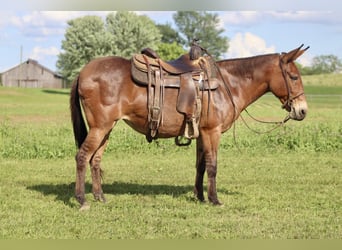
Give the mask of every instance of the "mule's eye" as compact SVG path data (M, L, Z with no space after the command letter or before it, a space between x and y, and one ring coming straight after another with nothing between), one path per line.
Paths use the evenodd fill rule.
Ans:
M293 75L289 74L290 79L294 81L297 80L298 80L298 76L297 75Z

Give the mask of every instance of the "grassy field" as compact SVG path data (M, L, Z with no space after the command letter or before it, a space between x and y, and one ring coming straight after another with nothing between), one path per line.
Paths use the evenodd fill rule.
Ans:
M87 198L91 205L90 211L80 212L74 196L75 167L74 158L75 150L68 108L69 90L55 90L0 88L0 239L44 238L55 239L253 239L342 239L342 79L340 75L304 77L305 86L309 107L308 117L302 122L289 121L286 126L267 134L257 135L246 128L240 120L236 123L236 147L232 130L224 134L222 138L218 164L218 196L225 206L217 207L196 201L192 193L195 174L195 152L194 145L184 148L175 147L173 140L160 140L156 143L148 144L143 136L134 132L122 122L114 129L102 163L105 173L103 188L108 201L105 205L92 200L89 170L87 174ZM272 95L266 95L249 108L249 112L259 118L269 120L280 120L285 116L278 101ZM252 128L265 132L273 126L255 123L244 113L244 118Z

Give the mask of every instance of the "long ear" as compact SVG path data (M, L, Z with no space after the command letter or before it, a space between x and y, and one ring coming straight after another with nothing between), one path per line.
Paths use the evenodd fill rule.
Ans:
M295 60L303 54L306 50L310 48L309 46L304 49L300 49L305 45L303 43L301 46L287 53L283 53L281 56L281 59L283 63L287 63L295 61Z

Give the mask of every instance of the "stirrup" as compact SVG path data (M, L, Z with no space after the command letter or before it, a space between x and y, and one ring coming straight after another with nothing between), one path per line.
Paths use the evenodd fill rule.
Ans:
M198 137L199 135L198 122L196 122L196 118L194 117L189 121L187 121L185 126L184 137L188 139L193 139Z
M183 136L179 136L175 137L175 144L178 146L189 146L191 144L192 140L188 138L186 138ZM184 138L185 142L183 143L182 141Z

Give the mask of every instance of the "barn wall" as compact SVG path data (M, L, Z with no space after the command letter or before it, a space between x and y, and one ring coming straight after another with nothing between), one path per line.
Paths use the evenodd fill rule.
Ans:
M46 68L41 66L37 62L32 60L29 60L7 71L2 74L2 86L16 87L37 88L63 88L63 83L62 79L56 76L53 72Z

